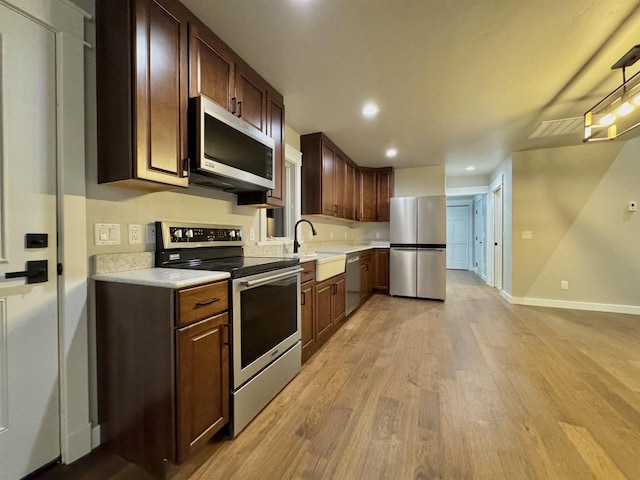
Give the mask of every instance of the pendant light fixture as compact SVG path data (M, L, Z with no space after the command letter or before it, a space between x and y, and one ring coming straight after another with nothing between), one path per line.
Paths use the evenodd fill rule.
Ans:
M640 57L640 45L635 45L610 68L612 69L622 69L623 83L606 97L584 114L584 142L592 142L606 140L612 140L640 125L640 71L626 80L626 68L634 64Z

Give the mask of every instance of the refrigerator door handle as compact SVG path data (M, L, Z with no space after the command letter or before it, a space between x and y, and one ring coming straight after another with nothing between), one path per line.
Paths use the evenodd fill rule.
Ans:
M397 247L393 247L390 249L397 251L416 251L416 248L407 248Z

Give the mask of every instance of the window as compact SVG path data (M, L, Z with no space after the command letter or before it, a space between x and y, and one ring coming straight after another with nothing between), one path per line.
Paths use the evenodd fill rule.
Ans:
M260 244L285 243L289 243L293 241L294 235L294 227L295 223L300 216L301 190L300 186L301 176L302 157L301 153L289 145L285 145L285 174L286 206L282 208L263 209L260 214Z

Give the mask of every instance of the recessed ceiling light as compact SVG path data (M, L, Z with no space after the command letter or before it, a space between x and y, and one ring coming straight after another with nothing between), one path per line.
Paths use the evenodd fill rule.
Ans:
M389 148L391 149L387 149L385 153L386 157L391 158L395 157L396 156L398 152L397 149L393 148Z
M365 104L362 110L362 115L366 118L372 118L376 116L379 112L379 108L375 103L371 102L370 102L366 104Z
M466 166L466 171L471 171L475 170L475 167L473 166L468 166L467 168Z

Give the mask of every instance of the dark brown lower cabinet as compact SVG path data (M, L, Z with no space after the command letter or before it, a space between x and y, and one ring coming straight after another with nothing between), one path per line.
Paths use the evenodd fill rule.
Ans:
M229 348L228 281L218 282L181 290L157 287L97 281L96 286L96 324L98 375L98 412L101 429L101 441L104 447L160 478L170 477L184 460L229 422ZM202 307L202 298L218 300Z
M314 309L315 305L315 280L305 282L301 286L301 333L302 353L303 359L314 349L316 336L315 313Z
M333 312L333 304L332 299L334 294L333 279L330 279L317 283L315 287L316 297L315 301L316 307L316 337L320 336L328 330L332 326Z
M210 438L212 434L220 430L229 420L229 320L227 312L177 330L177 371L178 381L177 396L178 412L177 423L180 429L178 433L178 462L183 461Z
M389 262L390 254L388 249L375 249L374 252L375 277L374 288L377 290L389 291L389 278L390 274L389 267Z

